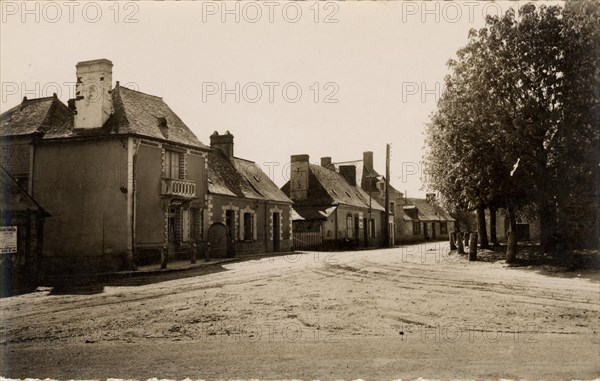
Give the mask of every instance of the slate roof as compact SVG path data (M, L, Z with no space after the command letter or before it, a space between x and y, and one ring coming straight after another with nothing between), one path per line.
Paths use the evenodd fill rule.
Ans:
M255 162L239 158L234 158L233 160L236 169L254 188L264 199L283 202L292 203L292 202L262 170Z
M369 195L360 188L350 185L342 175L334 171L315 164L309 164L309 186L307 200L296 201L294 207L303 217L308 218L304 216L300 210L301 205L323 206L336 204L340 204L365 208L369 208ZM370 200L372 210L385 210L374 198ZM289 196L289 180L281 189ZM317 208L317 211L321 209Z
M291 203L292 202L268 177L254 162L238 158L231 160L222 152L217 149L212 149L208 155L208 189L209 193L244 198Z
M369 192L373 193L378 191L376 187L377 181L385 180L385 176L380 175L375 169L369 172L364 165L363 160L356 160L352 161L333 163L334 167L339 170L339 165L354 165L356 169L356 184L360 184L362 189L368 194ZM390 193L396 192L399 197L403 197L403 193L395 189L390 183Z
M5 112L0 115L0 136L19 136L45 132L52 127L58 125L62 125L64 121L73 115L72 111L55 96L42 98L30 99L25 98L21 103Z
M300 216L302 220L326 220L335 209L335 206L328 206L298 205L295 204L293 207L294 211Z
M2 196L0 200L0 212L31 211L36 211L45 215L46 217L51 215L45 211L17 182L1 165L0 167L0 192L2 192Z
M419 216L419 220L427 222L432 221L454 221L454 219L442 208L438 206L431 203L424 199L414 198L408 198L407 200L409 204L416 206L418 208Z
M114 135L135 135L202 148L207 148L194 134L168 105L164 102L162 98L123 87L118 85L111 91L114 112L102 127L90 129L74 129L74 118L70 118L63 124L50 129L43 139L60 139L78 137Z

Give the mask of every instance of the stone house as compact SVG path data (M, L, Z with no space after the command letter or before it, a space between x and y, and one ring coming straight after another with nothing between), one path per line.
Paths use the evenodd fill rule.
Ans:
M49 128L59 125L72 116L72 111L57 98L56 93L51 97L29 99L25 96L21 103L0 115L0 160L5 170L30 194L32 190L33 164L35 160L34 142L42 137Z
M374 199L370 199L368 194L357 184L356 165L340 165L337 171L330 158L323 158L320 165L309 163L309 155L291 155L290 180L281 188L294 202L294 209L298 216L294 224L294 247L301 250L306 243L322 249L383 246L383 237L382 227L385 219L384 208ZM317 242L311 241L313 236L317 236Z
M210 136L211 148L208 157L208 196L207 221L205 234L210 243L210 256L223 257L236 255L290 251L292 247L292 228L291 224L292 202L273 182L256 163L234 156L234 136L228 131L221 136L216 131Z
M416 198L405 198L402 204L402 209L401 242L407 242L427 240L445 240L449 239L449 235L455 228L455 219L443 208L436 202L435 195L431 193L426 195L426 199Z
M202 224L207 192L206 178L208 149L161 98L116 85L112 88L112 63L105 59L77 63L76 98L69 101L68 108L56 99L35 101L47 105L48 111L26 112L34 102L24 101L29 130L36 135L30 156L29 179L32 196L53 216L44 226L44 246L42 259L47 272L64 274L105 271L135 268L136 264L179 255L186 256L194 249L194 243L202 240ZM2 114L2 128L14 134L22 129L16 116Z
M365 151L362 160L358 160L334 163L336 168L347 165L353 165L356 169L356 182L360 187L371 199L376 201L380 205L384 206L386 201L385 196L386 179L374 168L373 151ZM404 194L396 189L390 183L389 188L389 222L390 242L393 244L399 244L402 240L402 220L403 216L402 209L402 205L404 198ZM330 160L328 157L323 160Z

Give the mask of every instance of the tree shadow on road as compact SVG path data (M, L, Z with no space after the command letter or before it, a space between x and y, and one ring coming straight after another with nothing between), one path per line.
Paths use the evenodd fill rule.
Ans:
M177 271L166 271L163 273L153 273L149 274L141 273L132 273L120 275L113 275L99 279L95 277L89 277L85 280L74 281L71 279L65 279L54 285L49 295L90 295L104 292L104 287L135 287L181 279L190 278L227 271L222 265L207 266Z
M542 275L563 278L583 278L591 280L595 282L600 282L600 251L596 250L582 250L564 251L561 253L542 253L539 245L531 244L519 245L518 250L517 257L514 263L507 265L510 268L535 272ZM478 253L478 260L488 262L497 262L505 260L506 245L500 245L488 250L480 250Z

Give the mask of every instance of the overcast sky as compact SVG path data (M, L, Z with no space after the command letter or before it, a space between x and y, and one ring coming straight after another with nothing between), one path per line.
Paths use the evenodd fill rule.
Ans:
M235 134L235 155L258 162L280 187L286 179L290 154L309 154L311 162L318 163L321 156L331 156L334 162L361 159L363 151L374 151L376 170L385 172L385 144L392 144L391 182L395 187L413 197L425 194L420 177L425 125L443 88L443 78L448 73L446 63L466 42L469 29L483 27L485 13L497 14L508 8L508 3L446 2L264 2L221 3L211 2L101 2L73 3L64 1L41 3L3 1L0 39L2 96L1 110L5 111L27 97L50 96L55 91L65 103L74 93L75 65L78 61L106 58L113 62L113 80L143 92L162 97L206 145L213 130Z

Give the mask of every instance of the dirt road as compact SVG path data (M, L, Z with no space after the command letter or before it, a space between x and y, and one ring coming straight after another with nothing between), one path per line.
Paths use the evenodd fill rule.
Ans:
M169 276L139 277L65 291L47 289L1 300L3 354L2 376L103 379L111 377L127 378L260 379L390 379L394 378L561 379L569 378L590 379L600 377L600 278L597 272L544 274L529 268L507 268L503 262L467 262L463 256L448 255L445 243L431 243L392 249L335 253L310 253L239 262L208 270L196 270Z

